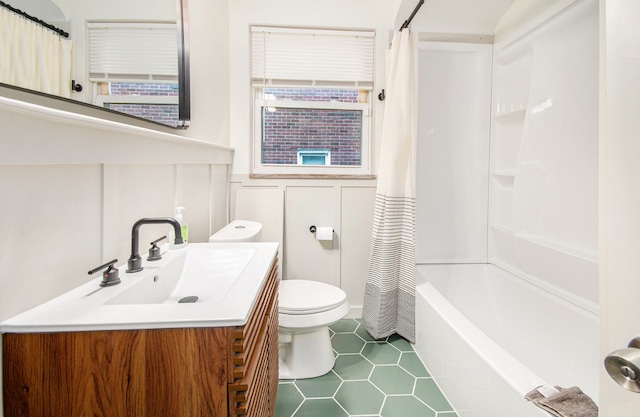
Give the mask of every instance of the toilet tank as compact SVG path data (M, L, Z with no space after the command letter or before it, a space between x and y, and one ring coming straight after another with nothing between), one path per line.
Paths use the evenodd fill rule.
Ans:
M262 228L262 224L258 222L245 220L235 220L230 223L221 229L209 238L209 242L241 242L258 241L259 239Z

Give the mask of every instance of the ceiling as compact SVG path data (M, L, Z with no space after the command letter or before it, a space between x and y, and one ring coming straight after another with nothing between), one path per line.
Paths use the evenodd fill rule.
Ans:
M493 34L496 27L501 18L516 0L426 0L411 23L411 28L416 31L425 32L457 34ZM398 10L395 27L399 29L403 22L407 19L418 3L418 0L402 0Z
M62 22L67 20L66 18L58 6L51 0L9 0L8 2L11 6L21 10L48 23L53 22Z

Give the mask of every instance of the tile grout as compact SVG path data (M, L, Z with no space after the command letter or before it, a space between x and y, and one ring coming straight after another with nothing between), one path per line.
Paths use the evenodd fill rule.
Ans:
M458 417L446 400L416 354L413 346L403 339L393 336L380 340L367 340L360 334L363 330L361 321L353 319L344 319L333 325L330 332L334 353L336 357L336 367L326 375L314 379L280 381L275 417L323 417L330 415L337 417L399 417L417 413L421 416L442 417ZM295 388L296 396L290 392L291 384ZM429 385L418 381L433 381ZM390 383L392 377L397 379ZM343 358L349 358L346 363Z

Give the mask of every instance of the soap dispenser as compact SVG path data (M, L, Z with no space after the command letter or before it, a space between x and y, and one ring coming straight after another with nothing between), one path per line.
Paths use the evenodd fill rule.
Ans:
M169 240L171 249L175 249L185 247L188 241L188 227L185 221L184 222L184 217L182 211L185 210L185 207L175 207L174 219L179 223L181 227L181 231L183 242L184 243L175 245L175 233L173 228L170 228L169 233Z
M182 211L185 210L185 207L176 207L175 210L175 219L180 223L183 241L185 243L189 242L188 241L188 226L186 222L184 221L184 217Z

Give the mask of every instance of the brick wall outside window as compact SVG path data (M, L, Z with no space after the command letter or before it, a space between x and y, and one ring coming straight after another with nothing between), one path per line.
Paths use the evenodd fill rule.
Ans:
M349 103L358 103L358 91L356 90L323 89L297 88L264 88L264 95L271 95L278 100L290 100L303 101L324 102L335 101Z
M168 104L121 104L111 103L108 107L113 110L117 111L174 127L177 126L179 115L178 105ZM156 83L118 83L112 82L109 87L110 91L110 95L129 95L152 96L178 96L178 84Z
M137 95L160 96L178 96L178 84L156 83L121 83L111 82L109 87L111 95Z
M362 112L355 110L278 108L275 109L264 108L263 114L262 164L297 164L297 153L299 149L329 149L331 153L331 165L356 166L361 165ZM358 90L310 89L280 89L264 88L265 95L271 94L278 100L298 100L320 102L336 101L358 103Z
M161 123L173 127L177 126L178 114L178 105L168 105L164 104L160 105L146 104L116 104L114 103L109 105L110 109L134 116Z

